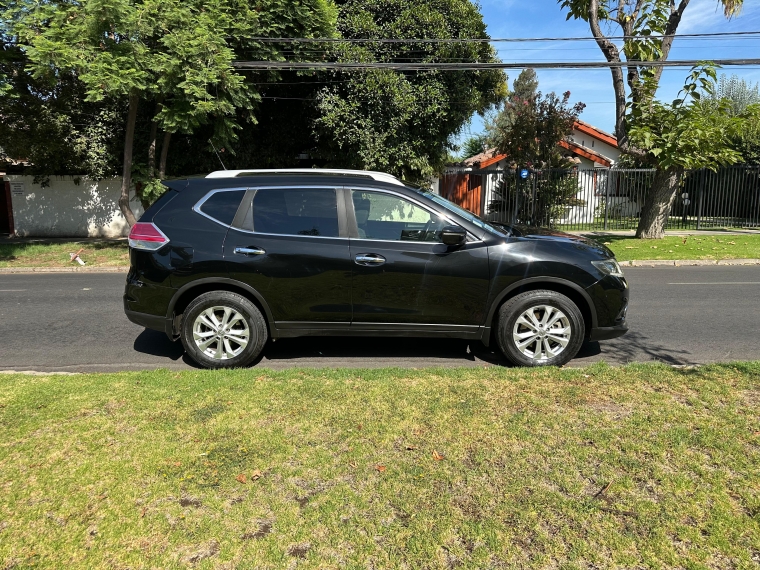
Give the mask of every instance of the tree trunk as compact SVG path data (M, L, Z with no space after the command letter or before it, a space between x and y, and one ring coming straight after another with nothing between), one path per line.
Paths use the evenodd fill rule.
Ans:
M153 179L155 175L156 159L157 136L158 124L154 119L151 123L151 127L148 154L148 171L147 176L149 180Z
M124 152L123 179L122 177L121 195L118 202L122 213L131 228L136 222L136 219L131 209L129 199L129 191L131 184L131 174L133 158L133 148L136 118L139 99L138 93L134 90L130 92L128 114L126 129Z
M656 170L651 190L645 200L635 238L644 239L659 239L663 238L666 223L679 186L681 171L677 169L658 170Z
M162 144L161 153L158 176L159 180L164 180L166 177L166 169L168 153L172 134L171 132L165 132L164 139Z

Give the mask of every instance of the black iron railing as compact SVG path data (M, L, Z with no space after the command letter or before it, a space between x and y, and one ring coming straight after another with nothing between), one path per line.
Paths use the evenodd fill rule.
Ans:
M442 179L439 190L444 197L463 202L462 192L479 192L479 215L489 220L559 228L570 230L629 230L637 228L640 213L654 177L653 169L607 169L531 170L525 179L519 170L489 169L480 170L450 169ZM760 228L760 166L733 166L714 172L705 169L686 171L680 176L679 187L667 224L668 229L743 228ZM475 209L470 195L466 208Z

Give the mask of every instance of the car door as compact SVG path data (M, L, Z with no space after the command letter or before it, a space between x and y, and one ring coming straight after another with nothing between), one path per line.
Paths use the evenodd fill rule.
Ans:
M230 261L234 278L247 283L261 294L269 306L278 329L348 328L351 317L351 291L352 263L349 256L349 244L343 200L338 208L337 193L342 191L332 187L298 187L257 188L249 190L230 228L225 244L225 258Z
M453 247L441 243L441 230L453 222L422 202L389 190L373 189L347 189L346 202L351 237L350 250L353 263L353 281L352 286L353 312L352 329L415 330L474 330L484 324L489 282L488 250L484 243L471 236L464 245Z

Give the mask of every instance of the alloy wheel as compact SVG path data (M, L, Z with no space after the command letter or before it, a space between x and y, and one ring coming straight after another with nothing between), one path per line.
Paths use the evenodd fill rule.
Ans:
M229 360L241 354L249 343L251 334L249 326L244 316L239 312L231 307L215 306L202 311L196 318L193 325L193 338L198 348L208 357L217 360Z
M560 355L570 343L572 332L570 321L566 314L556 307L549 305L537 305L526 310L519 316L514 325L512 337L517 350L526 357L537 362L547 361Z

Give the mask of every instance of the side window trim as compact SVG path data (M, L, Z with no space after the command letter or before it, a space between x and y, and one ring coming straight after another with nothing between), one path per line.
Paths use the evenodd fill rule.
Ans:
M375 192L390 195L396 198L407 201L411 203L432 215L446 220L449 224L457 226L465 230L468 236L468 241L482 241L475 236L461 224L453 220L448 215L419 202L419 201L411 197L386 189L371 187L345 187L345 200L349 225L349 238L357 240L377 241L395 243L399 243L400 240L391 240L360 238L358 232L358 225L356 220L352 195L352 191L365 192ZM428 243L436 246L439 242L414 242L417 243Z
M349 235L348 226L346 220L346 206L342 198L343 188L332 185L299 185L289 186L260 186L248 188L240 207L237 212L232 227L239 231L256 235L305 238L334 239L347 239ZM253 201L257 192L261 190L314 190L312 189L331 190L335 191L337 211L339 236L316 236L300 234L288 234L257 232L253 223ZM237 221L241 225L235 225Z
M201 210L202 206L215 194L225 192L233 192L248 191L248 187L236 187L234 188L229 188L215 189L210 191L201 198L193 207L193 211L206 218L224 227L229 228L233 226L224 223L213 217L207 214ZM242 203L245 203L245 194Z

